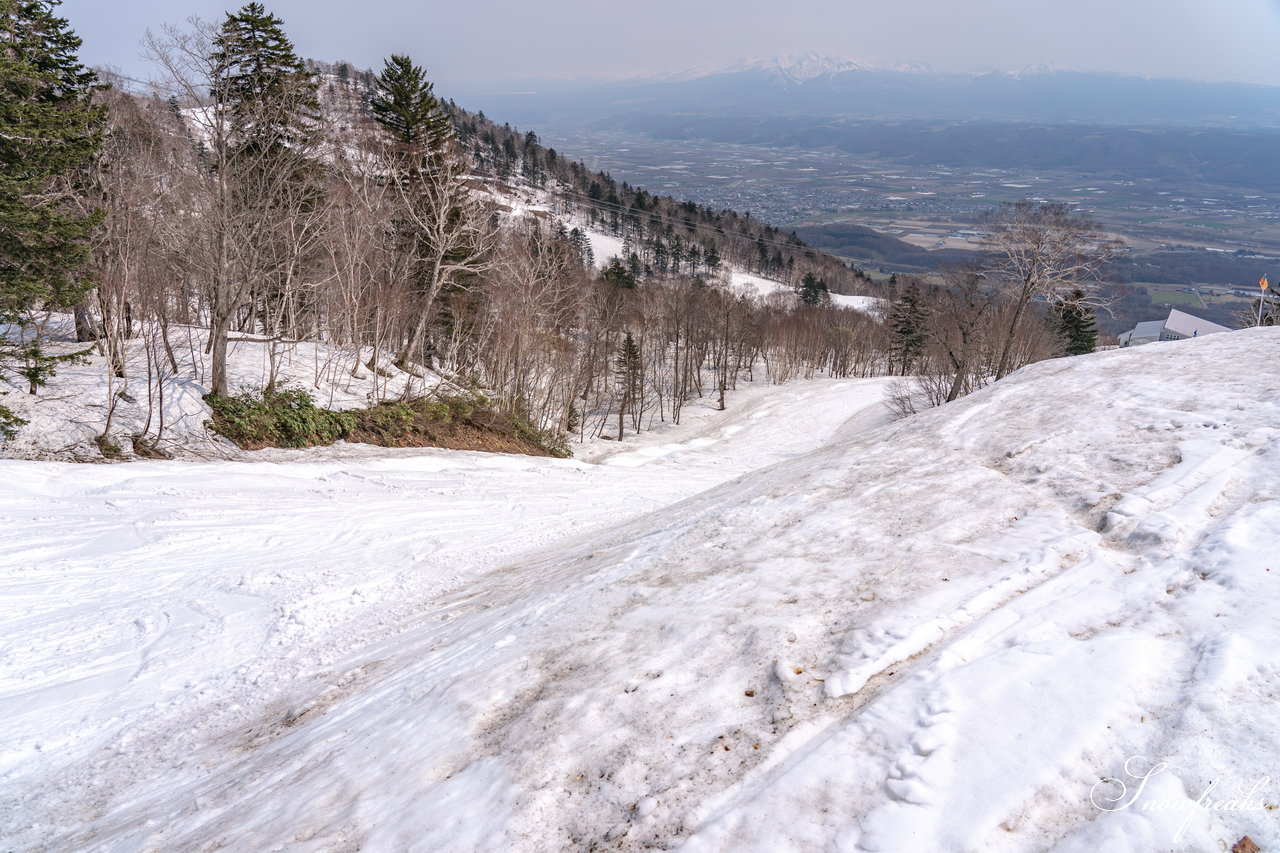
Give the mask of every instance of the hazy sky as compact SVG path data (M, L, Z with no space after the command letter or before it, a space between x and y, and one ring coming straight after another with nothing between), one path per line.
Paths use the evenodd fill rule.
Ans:
M281 18L301 55L378 69L389 53L409 53L447 93L449 86L489 79L497 83L537 77L612 76L678 70L726 60L814 49L869 63L923 62L945 71L1015 69L1034 64L1210 80L1232 80L1280 85L1280 0L766 0L471 0L467 2L430 2L426 0L265 0L266 8ZM232 6L217 0L65 0L60 10L84 41L81 58L91 64L114 65L133 77L151 75L138 47L146 29L181 23L192 14L216 21Z

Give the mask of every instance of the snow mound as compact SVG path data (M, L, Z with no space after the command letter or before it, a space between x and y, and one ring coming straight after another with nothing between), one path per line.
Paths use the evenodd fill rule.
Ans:
M206 467L201 487L295 502L290 517L234 533L215 523L201 533L199 499L154 516L136 467L78 487L61 468L56 484L16 467L38 506L25 513L10 495L0 513L31 534L5 544L3 583L24 595L9 616L1 711L27 713L0 747L6 833L17 845L135 849L268 848L402 850L1000 850L1130 851L1227 849L1245 834L1267 849L1280 844L1272 766L1280 747L1274 691L1280 665L1280 374L1280 333L1269 328L1036 364L964 400L889 425L860 405L815 448L698 492L678 461L698 457L710 468L717 447L694 439L733 432L656 438L647 452L595 465L528 461L513 496L535 483L605 483L600 490L552 488L547 519L602 502L614 477L675 493L581 536L567 536L432 595L402 579L403 607L375 641L340 644L308 669L307 630L353 604L354 590L290 599L300 639L259 637L279 564L298 572L336 548L347 562L414 575L409 553L460 547L448 530L457 496L435 503L431 488L465 488L475 475L459 469L434 482L395 474L396 461L311 468ZM91 563L109 577L114 551L144 541L154 560L130 569L155 596L87 666L79 654L94 634L82 620L50 641L48 615L92 595ZM165 669L162 652L175 645L241 665L278 699L269 709L247 703L194 726L203 663ZM186 555L207 537L244 578L243 586L167 601L163 585L176 582L172 529L184 530ZM115 521L55 529L42 520L47 499L75 507L108 501ZM799 424L823 396L760 415ZM308 494L347 505L311 520L302 508ZM51 713L45 737L31 715L77 702L74 712ZM208 611L226 613L215 629L198 627ZM151 648L160 662L144 691ZM261 659L270 641L291 651ZM144 472L166 488L162 466Z

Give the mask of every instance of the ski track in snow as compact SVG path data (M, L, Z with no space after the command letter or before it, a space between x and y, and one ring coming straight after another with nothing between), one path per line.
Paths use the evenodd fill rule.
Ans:
M1260 330L1037 364L969 398L891 425L877 403L884 381L802 383L747 391L730 413L692 412L685 425L619 444L600 442L569 462L453 453L356 450L271 454L268 462L97 466L2 463L0 566L6 602L0 663L0 826L12 849L894 851L1197 851L1228 848L1247 833L1266 850L1280 844L1280 794L1268 787L1253 810L1209 811L1195 801L1216 784L1220 800L1277 773L1280 655L1280 384L1276 330ZM1140 796L1164 808L1100 810L1131 772L1160 762Z
M881 380L856 383L827 381L743 387L729 413L690 405L683 426L580 448L582 461L462 453L345 448L260 453L274 462L101 466L7 462L0 492L0 521L9 533L0 543L6 606L0 662L0 706L8 723L0 745L0 767L10 816L37 805L88 800L93 811L118 795L99 780L163 774L166 762L209 736L252 727L259 716L286 718L336 679L345 690L369 669L367 662L350 665L343 657L450 611L446 596L483 597L485 588L467 589L476 577L536 550L648 512L757 467L813 449L857 409L880 421ZM792 409L807 412L804 422L774 415Z

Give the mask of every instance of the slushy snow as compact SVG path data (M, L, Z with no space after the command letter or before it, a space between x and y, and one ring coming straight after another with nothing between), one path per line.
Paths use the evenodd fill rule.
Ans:
M728 413L694 408L681 426L585 448L578 460L350 448L264 453L251 462L144 462L104 467L0 460L0 579L6 604L0 629L0 838L13 850L533 851L678 849L689 851L1195 851L1226 849L1247 834L1265 850L1280 845L1280 797L1271 781L1280 751L1280 373L1280 333L1264 329L1039 363L959 402L889 424L882 379L749 385Z

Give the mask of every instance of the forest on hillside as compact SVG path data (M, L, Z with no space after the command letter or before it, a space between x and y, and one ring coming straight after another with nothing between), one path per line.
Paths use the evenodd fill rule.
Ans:
M106 371L104 439L120 392L163 402L166 384L194 377L215 401L247 392L268 401L280 395L279 366L301 341L323 342L347 372L416 377L399 394L430 396L442 386L476 390L529 431L550 441L606 434L619 439L659 421L676 421L691 398L724 399L742 378L781 382L822 372L837 376L909 373L930 376L931 402L952 398L1035 360L1080 350L1079 323L1092 324L1092 295L1074 287L1094 277L1111 252L1092 227L1058 206L1024 203L993 212L991 249L982 269L954 271L936 283L905 278L877 287L862 272L750 216L659 196L591 170L539 143L536 133L502 125L439 98L422 67L406 56L390 56L379 72L298 58L281 20L253 1L218 22L163 28L146 43L161 81L148 92L82 67L75 55L80 41L46 1L4 8L1 81L10 95L3 117L4 218L18 238L4 246L1 369L27 393L39 394L66 361L95 355ZM247 338L265 344L270 357L261 386L245 390L228 371L228 350ZM839 306L830 294L873 293L893 302L886 316ZM735 269L781 283L773 295L753 295L728 286ZM55 347L58 312L73 315L78 352ZM1029 277L1017 259L1029 245L1047 253ZM594 258L591 234L616 240L616 256ZM157 446L159 432L133 437L135 446ZM21 428L21 417L4 408L7 430Z

